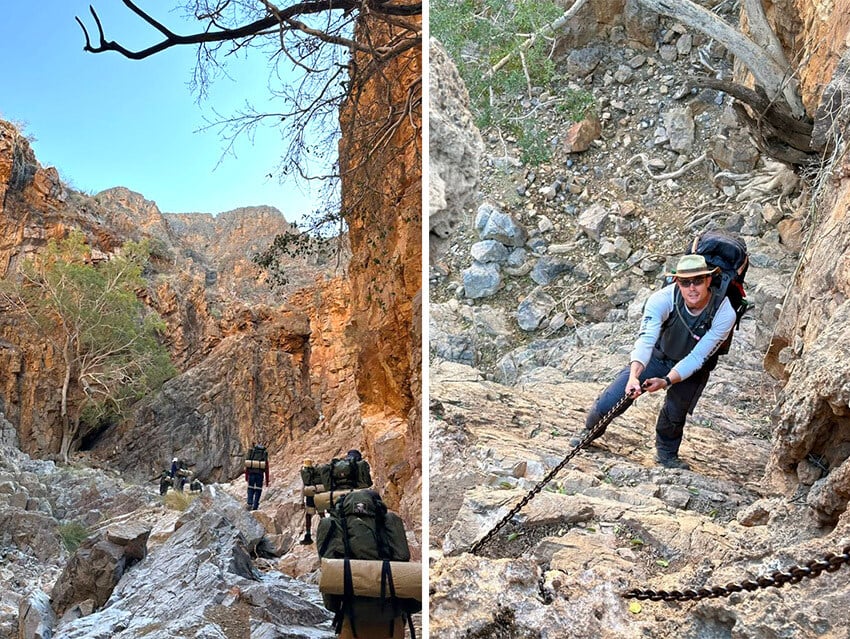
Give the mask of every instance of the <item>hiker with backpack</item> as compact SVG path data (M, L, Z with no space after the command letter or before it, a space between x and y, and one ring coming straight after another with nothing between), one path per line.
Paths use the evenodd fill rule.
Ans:
M414 631L411 615L421 611L421 565L416 565L414 570L402 570L408 567L413 568L403 521L389 509L375 490L355 490L345 495L329 512L329 516L320 520L317 532L317 550L322 562L320 588L326 608L336 614L333 623L334 630L341 639L357 637L364 639L402 639L405 620L414 638ZM335 579L330 574L333 568L327 560L337 560ZM414 596L410 596L410 585L414 585Z
M642 392L666 391L665 400L656 422L656 460L663 468L688 469L689 465L678 456L687 414L692 413L716 363L719 352L731 335L739 316L727 296L728 279L719 267L710 265L704 255L694 253L683 256L670 276L673 282L652 294L646 302L638 336L631 353L629 366L623 369L597 399L586 419L585 435L627 395L626 399L613 415L621 415ZM582 440L580 436L570 440L575 447ZM594 440L606 431L603 427Z
M172 487L172 477L169 470L163 470L159 478L159 493L161 497L167 494L168 489Z
M191 474L186 462L176 457L173 457L170 471L170 475L172 482L172 486L175 491L183 492L187 479Z
M305 510L305 536L301 539L300 544L305 545L313 544L313 540L311 535L312 519L313 515L317 513L314 497L317 492L322 492L321 479L318 469L313 463L312 459L305 459L303 463L301 471L303 503Z
M245 462L245 479L247 483L247 506L249 510L257 510L262 492L264 481L266 486L270 486L270 470L269 466L268 453L264 445L254 443L251 449L247 452Z

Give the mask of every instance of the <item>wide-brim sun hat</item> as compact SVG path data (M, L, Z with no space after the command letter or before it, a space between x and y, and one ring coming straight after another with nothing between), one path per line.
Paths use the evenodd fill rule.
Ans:
M702 275L709 275L714 273L719 269L709 266L706 262L704 256L696 254L689 254L680 258L674 270L666 274L673 277L682 278L694 277Z

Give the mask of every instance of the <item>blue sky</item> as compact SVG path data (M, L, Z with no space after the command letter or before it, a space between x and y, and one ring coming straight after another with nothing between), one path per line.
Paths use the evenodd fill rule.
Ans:
M274 110L268 90L269 59L260 51L250 51L247 58L233 60L227 67L230 77L217 77L203 102L190 90L196 46L177 47L138 62L111 52L92 54L83 51L84 36L74 17L80 16L96 43L97 29L87 7L92 4L102 20L107 38L131 48L143 48L158 41L160 35L123 5L121 0L6 1L0 14L0 117L22 125L25 133L35 138L33 148L41 165L57 167L64 182L90 194L115 186L124 186L156 202L162 212L195 212L216 213L243 206L267 204L279 208L290 222L318 207L318 184L312 193L305 193L306 186L280 182L276 170L282 148L280 132L271 128L260 129L252 141L243 136L235 146L235 153L221 158L226 145L216 130L197 132L216 113L231 115L250 100L259 110ZM138 0L137 4L175 32L184 35L197 31L175 9L177 1Z

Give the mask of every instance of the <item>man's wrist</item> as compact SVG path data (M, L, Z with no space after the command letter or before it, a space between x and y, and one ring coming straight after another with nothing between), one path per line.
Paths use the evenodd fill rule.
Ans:
M663 378L666 384L666 387L664 388L670 388L668 387L672 386L672 382L669 376L665 375Z

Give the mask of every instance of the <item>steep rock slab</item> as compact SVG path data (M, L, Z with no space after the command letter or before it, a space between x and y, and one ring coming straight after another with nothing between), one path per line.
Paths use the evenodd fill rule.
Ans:
M222 339L203 362L166 383L156 395L141 402L134 419L106 434L99 447L122 452L115 466L123 472L150 477L167 467L173 455L185 460L196 475L206 482L232 479L242 472L245 447L252 441L278 441L282 447L314 424L317 418L310 388L309 367L309 325L306 316L297 311L257 307L242 309L240 333Z
M725 637L761 637L766 632L806 638L846 632L848 623L840 611L850 595L841 572L791 586L715 600L680 604L643 602L636 608L619 594L630 588L676 589L720 585L766 574L841 550L848 543L846 514L829 536L804 523L810 518L805 503L758 499L758 467L768 457L769 445L738 422L745 418L724 413L725 396L707 396L701 402L701 414L714 417L711 422L691 421L686 428L684 454L697 472L669 471L652 463L651 426L658 408L657 398L642 398L623 416L613 422L597 447L582 452L475 557L467 552L472 543L495 525L568 450L568 434L583 423L582 407L590 404L599 385L564 381L549 385L543 376L514 389L485 381L471 368L440 362L432 368L431 479L431 637L435 639L500 636L550 638L567 636L609 639L646 636Z
M216 488L207 488L178 522L178 528L168 541L123 576L104 609L58 626L55 639L79 639L104 636L126 639L155 635L161 637L218 636L244 636L267 633L271 636L298 636L318 639L334 637L329 628L330 614L321 607L317 589L278 575L263 576L253 568L250 553L262 537L262 528L238 502Z

